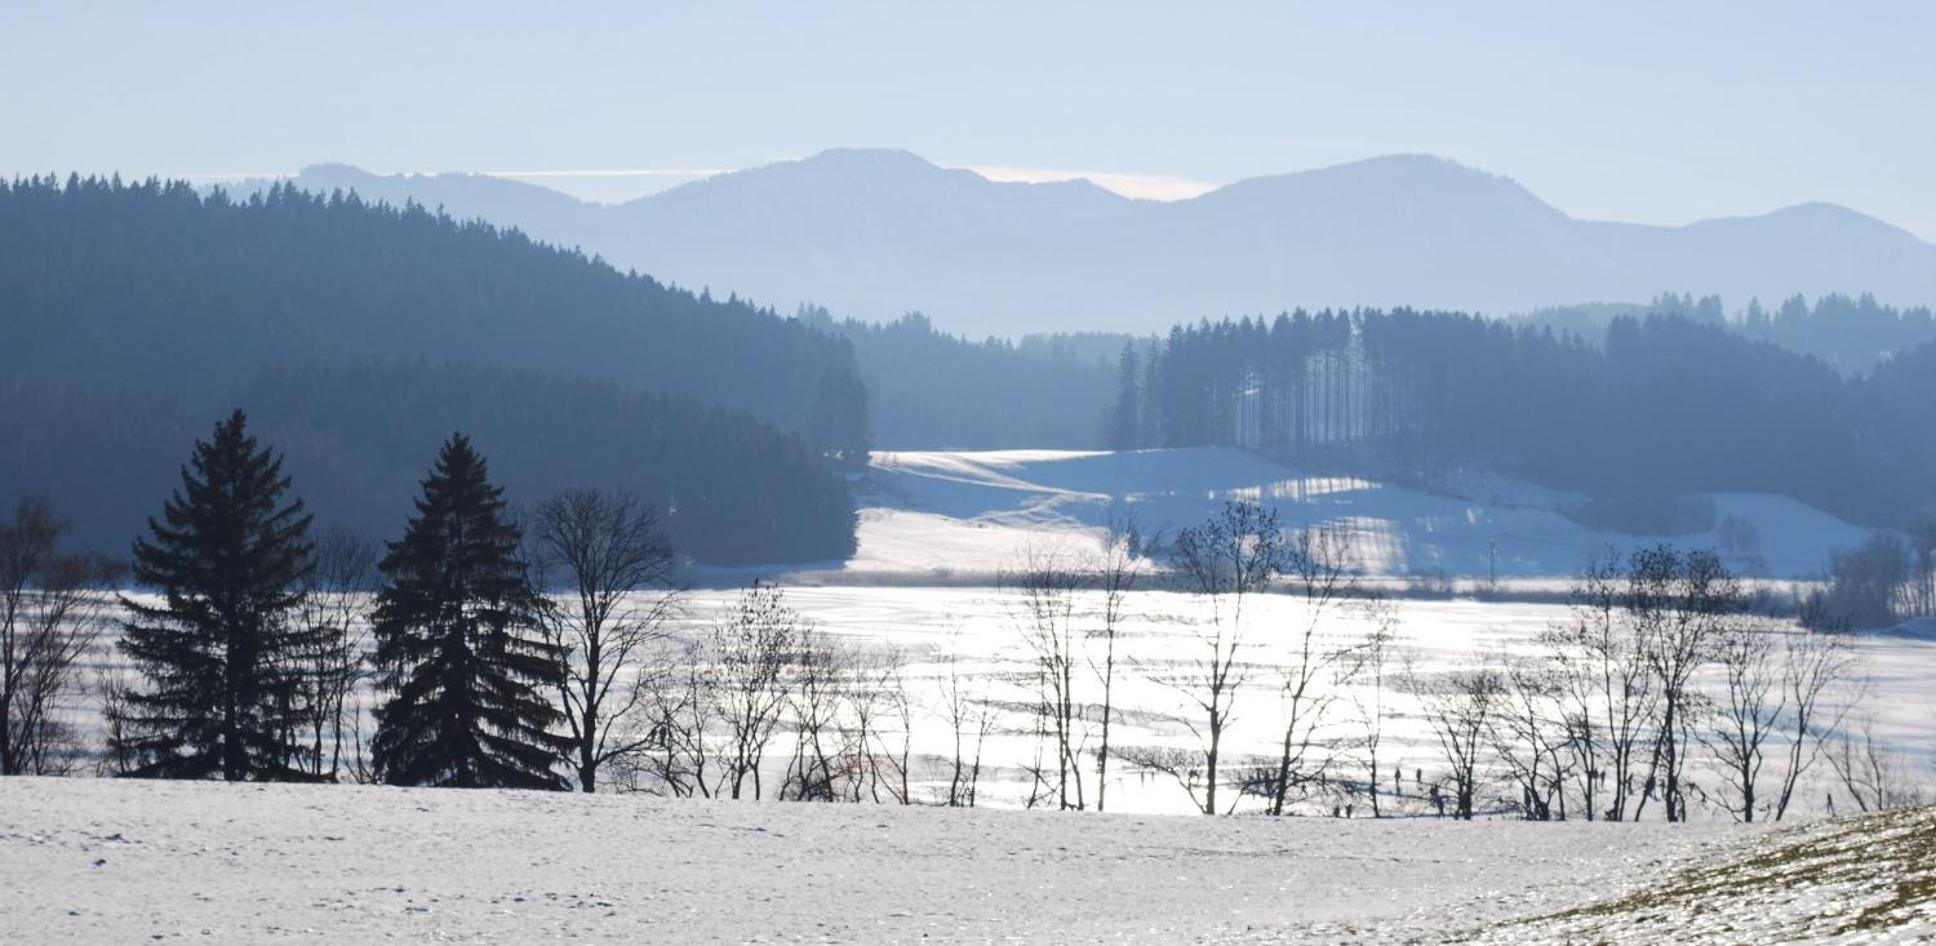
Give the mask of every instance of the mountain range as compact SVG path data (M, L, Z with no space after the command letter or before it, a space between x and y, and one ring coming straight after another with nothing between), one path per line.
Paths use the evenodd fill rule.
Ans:
M1586 302L1641 302L1663 292L1719 294L1733 304L1836 292L1869 292L1895 305L1936 304L1936 247L1897 227L1839 206L1810 202L1761 215L1658 226L1574 219L1509 179L1428 155L1395 155L1311 171L1242 180L1189 200L1161 202L1128 199L1084 180L1054 183L994 182L968 170L944 169L906 151L840 149L704 179L622 204L591 204L536 185L469 174L382 176L343 165L309 166L294 179L304 190L353 190L368 199L415 203L507 226L688 288L736 295L785 310L810 302L844 315L883 320L919 310L953 332L1012 336L1048 330L1160 331L1177 322L1325 306L1411 306L1507 313Z

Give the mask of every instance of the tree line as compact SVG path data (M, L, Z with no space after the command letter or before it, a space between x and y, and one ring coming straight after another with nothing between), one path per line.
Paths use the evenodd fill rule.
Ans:
M1462 314L1398 309L1306 312L1177 327L1161 342L1123 352L1116 398L1106 425L1116 448L1242 444L1304 465L1341 466L1383 474L1424 476L1463 465L1483 465L1593 497L1615 526L1692 532L1673 520L1677 496L1703 492L1766 492L1791 496L1860 523L1899 529L1921 508L1936 504L1936 489L1922 472L1936 465L1936 433L1923 416L1936 398L1936 341L1898 354L1860 378L1845 378L1821 361L1749 339L1716 325L1674 316L1613 319L1598 345L1565 333Z
M1095 415L1111 394L1108 356L1096 357L1083 336L1035 336L1016 342L995 338L973 341L943 332L917 312L885 324L835 318L823 308L803 306L796 317L803 323L847 341L873 398L872 434L881 444L900 449L1009 449L1025 447L1084 449L1098 446Z
M1831 292L1811 302L1802 295L1790 296L1771 309L1751 298L1745 308L1729 311L1720 296L1662 293L1646 305L1601 304L1557 307L1538 310L1519 319L1523 324L1551 328L1593 341L1604 337L1609 323L1620 317L1642 318L1650 314L1677 316L1727 329L1748 339L1771 342L1789 351L1818 358L1846 376L1860 377L1895 355L1936 340L1936 315L1926 306L1898 308L1882 304L1870 292L1854 296Z

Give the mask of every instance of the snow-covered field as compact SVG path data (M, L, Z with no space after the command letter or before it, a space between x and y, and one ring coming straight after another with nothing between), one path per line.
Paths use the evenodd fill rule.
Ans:
M1563 592L1576 561L1537 549L1575 548L1582 561L1598 543L1627 547L1653 539L1590 534L1549 508L1559 501L1497 478L1465 483L1466 491L1489 500L1458 500L1356 481L1299 479L1280 466L1235 449L1200 449L1119 454L1027 451L877 455L874 494L864 511L860 552L842 573L857 580L823 581L828 572L781 575L788 603L818 630L864 649L893 652L904 659L914 795L922 801L944 797L954 731L942 714L944 677L957 672L970 699L995 709L997 719L984 748L983 804L1021 806L1034 784L1026 769L1041 751L1029 709L1038 697L1018 599L996 586L995 576L1032 549L1094 550L1112 508L1134 507L1145 531L1172 530L1206 517L1232 495L1277 503L1287 523L1351 521L1369 546L1486 562L1491 543L1548 592ZM1325 784L1311 787L1301 806L1307 814L1355 803L1369 774L1361 742L1369 707L1379 706L1381 805L1401 815L1431 812L1430 787L1444 776L1444 754L1407 684L1455 669L1538 657L1540 633L1571 619L1567 605L1551 602L1398 597L1380 617L1349 601L1324 615L1315 643L1323 651L1361 642L1375 620L1388 620L1392 639L1383 680L1363 673L1343 684L1323 675L1316 691L1331 702L1314 737L1324 754L1334 756ZM1130 595L1119 646L1114 747L1197 748L1190 694L1173 686L1200 658L1201 603L1185 595L1153 590ZM1936 665L1936 633L1857 637L1863 686L1831 697L1902 761L1911 784L1936 778L1936 697L1926 668ZM1248 606L1234 723L1225 739L1226 770L1270 757L1284 735L1283 673L1310 614L1293 595L1266 595ZM1802 560L1854 537L1857 530L1786 502L1762 497L1759 530L1769 561ZM1192 799L1174 779L1114 763L1107 789L1113 810L1150 814L1189 812ZM730 610L737 592L729 578L688 595L681 634L697 637ZM1099 734L1093 724L1101 687L1090 674L1076 674L1074 700L1091 707L1080 748L1093 759ZM1831 787L1827 765L1817 765L1799 794L1801 814L1821 810ZM1512 788L1501 782L1479 800L1496 811L1510 806ZM1719 789L1717 774L1698 765L1689 773L1701 790ZM1100 601L1090 593L1077 604L1078 620L1090 626ZM1088 640L1083 663L1100 664L1100 642ZM1696 816L1725 818L1725 808L1697 806ZM1493 532L1488 525L1511 521L1520 532ZM1690 546L1713 536L1675 537Z
M1562 513L1579 498L1499 476L1467 475L1446 480L1434 493L1349 477L1313 476L1236 448L1219 447L1109 453L1035 450L968 452L892 452L875 454L871 470L872 493L862 499L859 553L841 567L848 572L948 579L989 574L1010 565L1025 546L1047 535L1096 536L1113 514L1133 511L1146 533L1169 532L1201 522L1228 499L1249 498L1277 507L1287 526L1324 526L1350 533L1361 567L1374 574L1527 577L1569 576L1608 545L1623 549L1665 541L1689 548L1712 547L1729 553L1737 570L1779 578L1809 578L1824 569L1830 550L1858 545L1865 531L1790 498L1757 494L1712 494L1713 525L1705 531L1669 536L1634 536L1587 528Z
M1110 775L1108 814L1017 810L1032 784L1024 769L1042 745L1030 730L1033 674L1016 599L993 580L1030 550L1094 548L1110 515L1132 507L1146 534L1192 525L1235 496L1276 503L1288 525L1322 524L1349 532L1371 577L1499 574L1551 592L1602 545L1717 545L1720 536L1622 537L1586 530L1557 511L1567 500L1493 478L1460 484L1464 498L1345 479L1309 478L1237 450L1104 454L1026 452L877 456L856 558L835 568L779 576L789 603L819 630L854 647L902 656L916 801L942 796L953 731L941 714L943 680L953 668L979 703L997 709L978 808L761 804L647 797L28 780L0 783L0 940L96 942L178 938L491 941L901 941L1654 942L1666 931L1701 931L1718 942L1907 941L1936 933L1929 905L1932 816L1768 828L1733 825L1719 805L1696 803L1694 824L1537 824L1511 820L1503 782L1479 800L1498 819L1462 824L1431 818L1426 787L1443 777L1444 756L1405 680L1534 656L1541 632L1569 618L1563 603L1397 597L1379 614L1350 601L1322 621L1318 647L1340 648L1387 621L1393 637L1383 689L1369 676L1320 684L1333 699L1318 740L1337 756L1327 784L1313 787L1290 818L1189 819L1190 797L1172 780L1118 764ZM1148 589L1130 595L1120 650L1113 745L1193 747L1187 696L1170 684L1197 659L1201 604L1184 595ZM1862 686L1837 694L1915 783L1936 774L1936 632L1926 623L1855 639ZM1265 595L1246 606L1243 675L1225 755L1234 764L1272 752L1283 731L1282 669L1310 612L1292 595ZM1775 497L1716 496L1716 511L1752 523L1769 575L1804 576L1861 530ZM1386 820L1328 817L1366 776L1360 742L1374 696L1381 707L1380 779L1398 769L1399 792L1383 791ZM733 604L735 577L717 575L686 599L681 632L698 635ZM1820 815L1829 771L1819 763L1800 792L1797 815ZM1816 915L1854 915L1881 903L1888 922L1852 932ZM1822 863L1821 876L1797 887L1781 864ZM1078 674L1076 702L1098 699L1096 681ZM1702 791L1719 782L1698 763L1689 774Z
M1431 943L1510 918L1543 915L1639 889L1680 869L1727 857L1755 833L1699 826L1243 818L1196 819L874 806L764 805L514 792L15 779L0 784L0 942L582 942L727 943L1084 942Z
M917 753L929 794L939 793L952 731L939 714L941 681L952 653L977 696L1009 707L988 746L987 759L998 767L984 798L994 804L1020 805L1029 782L1019 767L1032 757L1035 744L1026 707L1032 699L1031 654L1023 640L1014 597L988 588L911 588L831 585L788 589L787 601L820 629L864 646L894 648L908 660L907 687L921 708L914 721ZM1443 754L1403 678L1538 655L1540 632L1569 618L1568 606L1536 603L1399 600L1390 603L1393 638L1382 699L1381 772L1403 769L1405 796L1383 800L1401 812L1425 813L1428 802L1412 775L1422 769L1428 785L1443 773ZM1124 713L1111 737L1115 745L1190 746L1185 695L1161 682L1198 657L1189 596L1150 591L1131 596L1115 700ZM1866 688L1838 698L1859 700L1853 714L1928 777L1936 777L1936 696L1928 669L1936 666L1936 641L1902 636L1856 637ZM1247 675L1226 749L1234 757L1270 754L1284 733L1280 675L1309 612L1292 596L1270 595L1246 605ZM1362 754L1348 745L1361 736L1376 681L1362 675L1338 689L1320 736L1340 745L1336 777L1363 781ZM1118 770L1109 786L1111 809L1152 813L1188 811L1189 799L1173 780ZM1370 630L1369 615L1350 605L1325 618L1319 645L1332 649L1353 643ZM726 609L733 593L713 590L690 601L695 626ZM1821 765L1803 801L1805 811L1821 808L1828 771ZM1306 810L1323 811L1351 800L1341 792L1314 792ZM1100 695L1094 680L1077 679L1077 699L1092 702ZM1691 776L1712 783L1713 775L1696 769Z

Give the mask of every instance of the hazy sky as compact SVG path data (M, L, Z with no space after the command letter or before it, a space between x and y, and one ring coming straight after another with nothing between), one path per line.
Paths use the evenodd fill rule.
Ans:
M1515 178L1574 216L1667 223L1771 209L1804 200L1833 200L1936 239L1936 3L1793 3L1453 4L819 3L729 4L253 3L132 4L6 1L0 12L0 174L77 170L217 176L281 173L326 160L382 171L544 172L549 185L602 197L641 192L701 174L844 146L904 147L944 165L994 169L1015 179L1089 173L1124 191L1177 197L1216 183L1396 152L1430 152Z

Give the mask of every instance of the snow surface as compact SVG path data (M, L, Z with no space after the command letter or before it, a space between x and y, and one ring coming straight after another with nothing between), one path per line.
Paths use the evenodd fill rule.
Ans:
M918 788L927 797L942 795L952 732L940 714L940 680L952 653L976 696L1006 709L986 752L993 769L983 792L988 804L1020 806L1028 781L1019 766L1031 757L1032 653L1023 642L1015 601L996 589L835 586L787 588L787 602L823 631L864 646L894 648L905 656L907 689L919 709L914 724ZM1427 677L1455 669L1541 655L1540 633L1573 617L1565 604L1462 600L1398 600L1390 602L1393 638L1383 703L1381 770L1401 767L1406 774L1405 796L1383 798L1390 811L1424 814L1427 802L1411 774L1421 769L1429 782L1443 774L1444 756L1416 696L1404 691L1404 674ZM1123 713L1113 730L1114 745L1192 747L1195 738L1181 720L1192 715L1185 695L1154 680L1189 666L1199 657L1191 598L1164 592L1136 592L1127 601L1114 700ZM1936 639L1859 634L1849 639L1859 666L1860 688L1837 690L1824 701L1828 709L1849 706L1848 725L1865 725L1889 749L1902 755L1918 780L1936 777L1936 716L1933 711L1929 668L1936 665ZM1294 595L1266 595L1246 604L1246 678L1238 693L1236 718L1226 737L1227 760L1275 753L1287 715L1276 667L1287 663L1309 611ZM1363 779L1363 769L1349 745L1363 733L1358 705L1374 699L1370 681L1362 677L1346 685L1320 680L1319 691L1342 687L1319 736L1341 746L1341 778ZM1189 798L1173 781L1116 768L1107 792L1110 810L1176 814L1190 810ZM1326 616L1318 639L1320 648L1347 646L1371 629L1369 613L1350 605ZM1830 786L1827 763L1817 763L1804 779L1796 814L1815 814ZM690 601L691 631L725 613L735 593L714 590ZM1719 788L1704 752L1688 776L1705 788ZM1319 792L1304 802L1308 814L1354 799ZM1098 688L1086 677L1075 682L1078 701L1099 700ZM1502 783L1480 800L1493 808L1505 805L1510 789ZM1720 687L1719 670L1709 667L1694 683L1703 689ZM1080 643L1085 662L1100 662L1097 640ZM1718 808L1699 807L1695 817L1727 819ZM1101 602L1090 594L1078 610L1092 612Z
M1234 447L1121 452L1025 450L965 452L885 452L875 454L871 466L872 491L861 504L858 553L843 566L847 572L930 576L939 579L991 574L1014 563L1023 549L1046 536L1099 538L1113 513L1133 511L1146 536L1198 524L1230 498L1252 498L1276 507L1288 526L1323 526L1349 533L1362 570L1379 575L1568 576L1609 546L1622 550L1666 541L1685 547L1724 547L1718 525L1732 518L1754 524L1762 562L1734 561L1737 570L1781 578L1805 578L1823 570L1831 550L1859 545L1866 531L1792 499L1762 494L1711 494L1715 526L1703 532L1656 536L1615 533L1584 527L1562 511L1581 499L1502 476L1467 474L1448 478L1433 492L1350 477L1310 475Z
M1543 915L1639 888L1646 880L1730 855L1755 833L1702 825L1184 818L984 810L670 801L630 796L329 786L265 786L96 780L0 779L0 942L369 942L385 939L450 942L1164 942L1381 943L1428 942L1510 918Z
M1763 834L1743 851L1656 882L1639 891L1536 918L1502 922L1461 941L1482 944L1567 943L1654 943L1670 930L1674 942L1881 944L1936 942L1936 820L1936 809L1923 808L1854 819L1820 822L1803 829Z
M1701 932L1720 942L1907 941L1934 935L1927 908L1929 842L1914 826L1743 828L1707 804L1694 825L1438 821L1428 817L1417 783L1385 801L1390 820L1316 818L1343 795L1315 795L1287 819L1165 817L1188 809L1182 789L1162 779L1112 767L1108 814L996 810L1021 804L1033 741L1025 718L1032 668L1012 602L989 581L1032 546L1095 542L1113 509L1134 508L1146 534L1199 522L1228 498L1249 495L1279 504L1287 522L1353 530L1374 574L1485 574L1496 546L1501 573L1559 586L1598 546L1660 541L1585 530L1558 511L1571 499L1496 477L1467 478L1436 494L1347 478L1306 476L1239 450L1212 449L1114 454L1025 451L877 455L857 556L838 573L858 579L789 586L787 600L826 633L906 655L918 800L932 800L951 733L938 716L939 681L950 653L1003 725L989 740L982 810L738 803L623 796L0 779L0 942L412 938L457 941L1171 941L1324 943L1658 941L1664 932ZM1422 675L1534 653L1538 633L1567 618L1565 606L1534 601L1404 600L1394 602L1396 663ZM1190 598L1151 590L1132 595L1122 646L1114 745L1190 745L1176 690L1155 681L1194 660ZM1851 639L1864 661L1863 689L1834 698L1925 778L1936 742L1929 683L1936 633L1926 621ZM1294 596L1267 595L1250 605L1249 674L1226 745L1231 759L1272 750L1283 720L1276 668L1306 616ZM1719 495L1716 511L1754 521L1772 572L1802 575L1861 531L1783 498ZM1413 698L1388 692L1380 764L1439 777L1443 763ZM692 593L683 630L697 634L733 603L730 587ZM1843 938L1832 918L1880 905L1905 922ZM1352 610L1324 622L1325 647L1362 635L1369 617ZM1325 735L1351 752L1360 679ZM1797 858L1826 864L1820 883L1766 868ZM1707 877L1748 878L1725 906L1713 907ZM1801 794L1801 817L1828 787L1819 762ZM1685 546L1714 542L1704 534L1669 538Z

